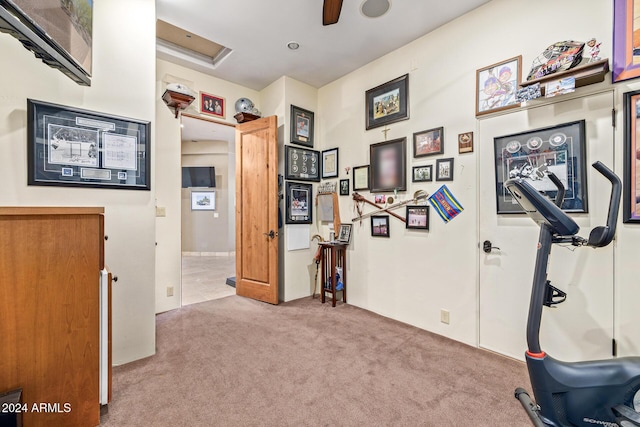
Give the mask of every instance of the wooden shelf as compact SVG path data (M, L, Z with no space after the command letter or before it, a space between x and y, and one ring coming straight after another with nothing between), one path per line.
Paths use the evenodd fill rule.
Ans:
M243 123L255 120L261 118L260 116L254 115L249 113L245 113L241 112L242 113L237 113L234 117L237 121L239 123Z
M174 109L175 114L175 118L177 118L180 111L185 110L195 99L193 96L173 91L166 89L162 97L162 98L165 103L170 109Z
M521 82L520 87L527 87L540 82L541 93L543 97L545 94L545 84L551 81L558 80L564 78L571 77L575 77L575 87L577 88L597 83L604 81L606 75L609 71L609 59L604 59L599 61L580 65L574 68L569 70L551 74L532 80Z

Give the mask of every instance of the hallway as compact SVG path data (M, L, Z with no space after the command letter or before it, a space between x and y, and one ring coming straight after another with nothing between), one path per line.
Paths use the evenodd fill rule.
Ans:
M226 284L226 279L235 276L235 256L182 256L182 306L226 297L231 295L235 295L235 288Z

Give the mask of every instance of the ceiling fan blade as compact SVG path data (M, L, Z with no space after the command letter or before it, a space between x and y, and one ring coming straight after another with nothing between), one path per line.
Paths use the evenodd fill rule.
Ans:
M342 7L343 0L324 0L323 11L323 25L325 26L334 24L338 22L340 15Z

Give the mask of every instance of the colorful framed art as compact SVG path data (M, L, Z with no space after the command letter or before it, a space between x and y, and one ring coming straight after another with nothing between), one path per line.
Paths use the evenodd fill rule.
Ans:
M371 192L383 192L406 191L406 138L393 139L394 140L377 143L370 146L370 162L371 166L370 173Z
M521 81L522 69L522 57L518 56L477 70L476 75L476 116L479 116L518 107L520 106L516 99L516 92Z
M191 191L191 210L204 210L215 211L215 191Z
M429 230L429 207L426 205L407 205L406 208L406 229L412 229Z
M375 215L371 217L371 236L376 237L386 237L386 238L390 237L389 222L389 215Z
M640 10L634 6L634 0L613 0L614 7L613 63L612 75L613 83L635 78L640 77L640 46L635 45L635 34L640 28L636 28L636 22L640 20Z
M290 115L291 124L290 129L290 137L291 143L312 148L314 145L314 113L308 110L292 105L291 104Z
M432 129L419 132L413 134L413 157L417 158L435 155L444 153L444 128L442 127Z
M313 219L313 193L312 184L297 183L291 182L286 182L286 224L311 224Z
M406 74L402 76L371 89L367 90L365 94L366 114L366 130L368 130L400 121L409 119L409 75Z
M223 119L226 117L226 102L225 98L205 93L206 92L200 92L200 113L209 115Z
M638 143L640 120L640 91L629 92L624 94L624 124L625 128L624 141L624 160L623 223L640 223L640 147Z

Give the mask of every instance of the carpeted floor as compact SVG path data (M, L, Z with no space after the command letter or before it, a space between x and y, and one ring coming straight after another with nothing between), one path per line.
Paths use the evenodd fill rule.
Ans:
M330 306L308 298L274 306L235 296L192 305L157 316L157 355L113 369L113 400L101 421L104 426L472 426L529 426L525 413L513 396L515 386L530 387L524 364L444 338L349 305Z

